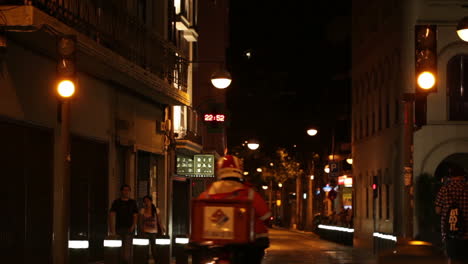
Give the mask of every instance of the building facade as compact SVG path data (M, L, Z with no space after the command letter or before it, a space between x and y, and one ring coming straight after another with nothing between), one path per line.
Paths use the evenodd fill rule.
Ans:
M181 141L189 142L182 149L201 152L200 141L196 135L196 119L191 111L193 92L190 62L193 57L197 33L194 29L196 24L196 1L147 1L143 0L121 1L60 1L50 0L16 1L1 1L0 48L0 139L5 151L1 155L0 164L4 169L3 180L6 186L6 209L11 217L4 219L0 242L1 248L7 249L6 262L24 263L33 261L44 263L67 263L69 240L84 240L89 242L88 257L89 262L103 260L103 241L107 234L107 216L111 202L119 196L119 188L123 183L132 186L132 197L139 201L145 194L151 194L157 207L161 210L161 219L169 235L188 226L173 224L172 216L184 212L173 212L173 190L183 188L174 183L175 159ZM72 36L75 40L76 91L72 99L61 100L56 92L58 51L56 40L63 36ZM69 106L70 141L64 141L64 104ZM184 121L192 125L182 129L176 123L181 108L190 118ZM182 12L189 29L181 31L177 26ZM60 156L64 142L69 142L70 155Z
M445 172L442 163L447 160L458 162L467 168L466 155L467 150L465 100L459 91L465 84L468 71L463 67L468 51L468 45L459 39L456 32L456 25L466 14L466 1L395 1L353 1L352 82L352 147L355 203L354 226L354 244L359 247L381 249L382 236L387 239L418 238L436 243L441 238L437 236L437 227L423 220L424 212L433 214L433 202L429 198L422 202L419 198L438 183ZM419 127L415 126L414 118L415 72L415 25L435 25L437 29L437 91L428 95L427 104L426 123ZM429 188L423 188L421 181L426 174L433 183ZM377 187L374 191L373 184Z

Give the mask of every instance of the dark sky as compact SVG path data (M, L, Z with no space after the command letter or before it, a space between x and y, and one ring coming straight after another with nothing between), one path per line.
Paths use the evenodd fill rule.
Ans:
M316 3L320 1L231 0L230 17L230 46L228 50L228 66L233 76L233 82L228 89L228 107L232 121L227 131L229 149L249 138L258 138L265 150L273 150L281 146L290 147L294 144L302 146L324 142L328 142L334 126L338 139L349 137L349 122L339 120L349 118L350 88L349 76L350 68L350 14L351 0L337 0L332 2ZM311 125L319 126L320 136L311 140L304 131ZM248 50L252 55L249 60L245 55Z

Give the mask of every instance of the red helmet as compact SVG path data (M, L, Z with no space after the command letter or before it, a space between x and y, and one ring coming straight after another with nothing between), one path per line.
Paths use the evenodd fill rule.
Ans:
M243 172L243 167L242 160L241 160L235 156L230 155L226 155L218 160L217 167L217 174L219 179L222 179L228 177L233 177L242 178Z

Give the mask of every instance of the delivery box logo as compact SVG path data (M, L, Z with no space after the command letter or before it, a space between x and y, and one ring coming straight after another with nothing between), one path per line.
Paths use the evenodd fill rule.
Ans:
M234 208L232 207L208 206L205 207L204 216L205 219L204 224L204 233L203 237L206 239L234 239L234 222L233 224Z

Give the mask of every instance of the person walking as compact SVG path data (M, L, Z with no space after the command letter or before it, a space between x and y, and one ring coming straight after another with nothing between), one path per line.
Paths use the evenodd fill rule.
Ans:
M121 255L122 263L127 264L132 264L132 241L137 224L138 216L138 210L137 206L136 201L130 198L131 189L129 185L125 184L120 187L121 194L119 198L113 201L110 211L109 216L109 230L110 236L114 236L118 235L122 240Z
M468 263L468 184L466 180L466 174L464 170L461 166L454 164L449 164L449 181L441 187L437 195L435 203L435 212L441 216L441 227L442 239L445 245L447 257L449 258L448 263L455 264L464 263Z
M146 195L143 199L143 207L140 211L139 218L139 230L142 235L150 240L150 251L151 253L148 259L153 259L155 263L161 263L157 257L155 241L157 235L164 234L165 231L160 222L160 212L153 203L151 195Z
M245 200L251 200L254 208L255 214L254 224L255 240L252 244L247 246L243 252L246 256L245 263L254 264L260 264L265 254L265 249L269 247L270 242L268 232L267 222L271 215L271 213L264 199L248 184L243 181L243 170L242 161L236 157L231 155L226 155L219 160L217 164L217 174L218 180L208 187L198 198L201 199L222 199Z

